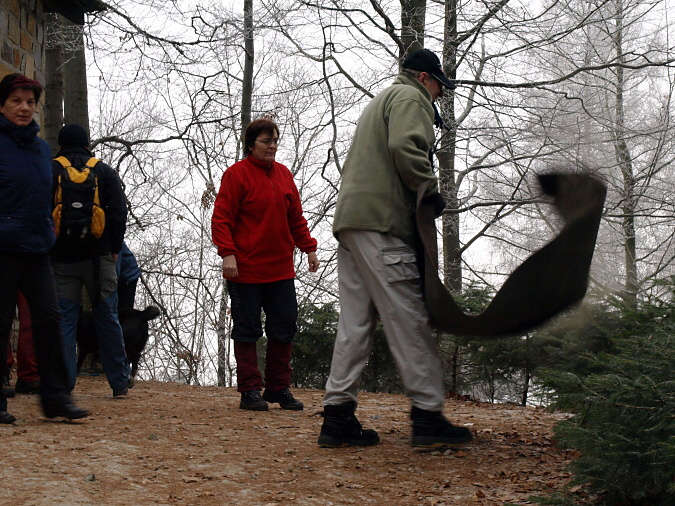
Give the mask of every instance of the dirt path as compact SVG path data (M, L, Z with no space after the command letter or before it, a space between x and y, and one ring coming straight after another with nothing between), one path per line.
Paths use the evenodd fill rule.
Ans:
M0 426L0 443L3 453L1 504L21 505L86 504L114 505L131 504L259 505L274 504L441 504L458 505L527 504L528 497L562 489L571 477L564 469L573 456L555 449L551 440L555 416L539 409L448 400L445 411L453 422L470 426L477 438L462 449L422 453L409 447L408 402L402 395L362 394L358 415L365 427L378 430L383 443L371 448L321 449L315 443L321 423L321 390L297 390L295 395L306 404L303 412L283 411L276 405L266 414L237 410L239 395L233 388L199 387L140 380L127 398L114 400L103 377L80 377L75 393L79 404L94 411L91 417L75 424L42 419L35 396L19 395L9 401L9 411L19 419L14 425Z

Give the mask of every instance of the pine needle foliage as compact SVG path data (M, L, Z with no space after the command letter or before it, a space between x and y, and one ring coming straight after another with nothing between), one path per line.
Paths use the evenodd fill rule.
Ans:
M328 378L339 315L336 305L330 303L318 305L310 303L299 304L298 331L294 340L292 361L293 373L292 377L295 387L314 388L324 389Z
M339 318L339 313L336 304L330 303L318 305L307 302L299 304L298 331L294 340L292 361L293 371L293 383L295 387L324 389L329 375ZM404 389L398 370L389 350L382 324L378 322L374 330L372 350L366 366L363 370L359 387L362 391L393 393L403 393Z
M581 455L574 463L575 482L587 485L589 490L600 493L605 505L660 505L675 504L675 379L673 375L675 360L675 310L672 297L668 302L647 304L638 310L623 308L620 315L623 325L613 338L614 349L610 352L585 353L577 369L551 374L547 384L558 392L555 406L572 412L574 416L558 425L556 430L557 438L561 445L579 450Z

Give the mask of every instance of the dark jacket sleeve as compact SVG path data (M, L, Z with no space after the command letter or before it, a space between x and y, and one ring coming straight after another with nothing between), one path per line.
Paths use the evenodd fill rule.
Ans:
M126 228L127 208L126 199L121 181L116 171L103 162L99 162L96 167L97 171L100 175L101 179L100 187L102 193L99 197L105 213L106 221L105 229L109 237L111 253L118 254L122 248Z

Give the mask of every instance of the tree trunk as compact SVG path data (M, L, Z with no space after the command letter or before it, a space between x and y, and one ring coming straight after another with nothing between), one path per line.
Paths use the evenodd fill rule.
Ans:
M440 190L446 201L448 210L459 208L458 191L455 172L456 138L455 97L454 92L446 91L441 110L445 122L450 130L444 131L441 141L441 148L438 154ZM462 289L461 249L459 223L459 213L444 213L442 221L444 281L448 289L454 293L460 293ZM453 80L456 76L456 55L457 27L455 14L457 9L456 0L448 0L446 4L445 17L445 43L443 51L443 64L444 72Z
M459 208L458 192L455 171L456 137L455 94L449 90L445 90L443 102L439 106L439 111L450 131L441 131L440 148L436 156L439 164L439 189L446 201L447 210ZM442 217L442 239L444 283L449 290L454 293L460 293L462 289L461 250L459 228L459 213L444 213ZM456 46L454 42L457 40L456 9L456 0L446 0L444 37L446 42L443 48L442 59L444 73L453 80L456 75ZM458 378L461 373L461 367L459 358L462 351L455 339L452 364L449 373L451 380L450 390L454 393L458 393Z
M531 376L528 368L526 368L523 373L524 377L524 382L521 400L521 404L524 408L527 404L527 401L529 393L529 389Z
M426 0L400 0L401 8L401 34L402 50L403 54L398 55L402 58L409 53L424 47L425 22L426 6Z
M248 156L248 150L244 141L244 136L245 130L252 118L253 73L255 52L254 47L253 6L253 0L245 0L244 3L244 64L242 84L241 119L242 130L241 135L243 157Z
M460 367L459 363L460 351L460 347L455 340L453 343L453 349L451 363L450 378L450 382L449 389L450 393L458 393L458 378Z
M622 210L623 214L622 225L624 236L625 282L624 288L626 301L632 305L636 304L638 287L636 255L635 220L636 199L635 190L635 181L632 158L626 139L624 103L624 96L625 80L623 67L619 66L616 70L615 95L615 112L614 143L617 161L621 171L623 182L623 198ZM618 63L625 63L623 52L623 20L624 16L622 0L617 0L616 7L616 28L614 38L616 55Z
M231 328L228 324L230 320L227 314L228 306L227 304L228 296L226 280L222 279L222 296L219 310L219 314L217 330L218 348L217 375L217 382L218 386L228 387L232 386L234 373L233 368L229 359L231 355L231 339L229 339Z
M526 407L529 394L530 381L532 376L531 371L532 366L530 358L531 346L530 346L532 337L529 335L525 337L525 360L522 369L524 381L521 398L521 405Z
M253 10L253 0L244 0L244 65L242 81L241 120L241 131L240 136L242 159L248 155L248 150L245 141L245 131L252 118L253 73L255 52L254 41ZM230 364L230 342L224 324L226 317L228 294L226 283L223 279L221 295L220 319L222 326L218 332L218 386L232 385L233 372Z

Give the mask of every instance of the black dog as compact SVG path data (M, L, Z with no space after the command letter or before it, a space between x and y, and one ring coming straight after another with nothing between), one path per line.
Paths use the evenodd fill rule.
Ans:
M132 377L136 376L140 359L148 339L148 322L160 316L161 312L156 306L148 306L145 310L127 309L120 310L118 314L120 323L122 327L125 346L127 357L132 367L131 372ZM77 370L79 372L87 355L100 352L99 350L92 311L85 311L80 314L76 338L78 351Z

